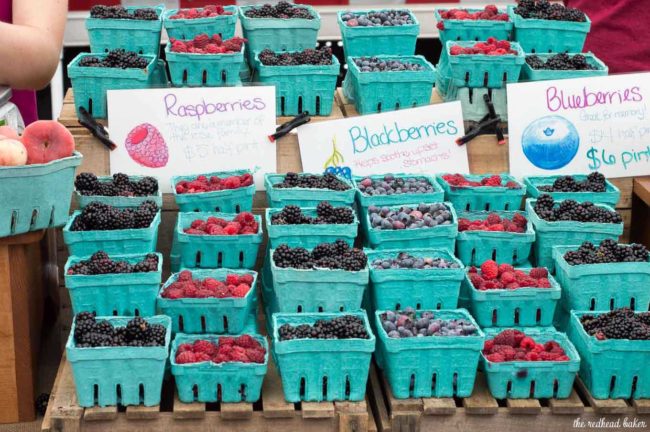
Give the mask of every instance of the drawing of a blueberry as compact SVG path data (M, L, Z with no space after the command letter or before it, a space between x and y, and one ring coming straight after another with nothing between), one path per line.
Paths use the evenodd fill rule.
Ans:
M550 170L562 168L572 161L578 151L580 140L578 132L574 125L564 117L560 116L547 116L538 119L530 123L523 132L522 139L522 148L525 156L532 164L539 168Z

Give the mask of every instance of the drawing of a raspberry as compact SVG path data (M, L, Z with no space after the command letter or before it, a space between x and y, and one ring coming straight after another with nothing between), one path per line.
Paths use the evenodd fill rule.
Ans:
M167 144L158 129L149 123L142 123L131 130L127 136L125 144L128 153L131 158L142 166L153 168L158 168L166 166L169 158L169 154Z

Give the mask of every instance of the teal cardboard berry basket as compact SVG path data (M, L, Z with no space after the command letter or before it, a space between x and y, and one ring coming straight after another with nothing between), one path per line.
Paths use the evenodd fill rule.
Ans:
M463 319L472 323L477 329L476 335L468 336L432 336L401 338L389 337L383 327L380 317L384 310L375 311L375 319L377 335L377 353L382 357L381 365L394 397L400 399L424 397L430 398L455 397L469 397L472 393L476 376L478 363L484 340L484 335L470 314L465 309L432 311L435 317L442 320ZM417 312L416 317L421 317L423 310Z
M63 229L63 239L68 248L70 255L80 257L87 257L101 250L110 255L139 254L144 254L155 251L158 237L158 230L161 218L161 213L159 210L148 228L132 229L108 230L80 231L71 231L70 228L75 218L82 213L79 211L75 211Z
M184 403L202 402L200 403L220 402L224 403L255 402L260 398L262 384L267 371L269 346L265 337L253 334L252 337L262 345L266 352L263 363L249 363L237 362L215 363L211 361L187 364L178 364L175 360L178 346L185 343L191 344L198 340L207 340L217 345L222 336L212 335L192 335L178 334L172 343L170 359L171 367L171 372L174 377L180 401Z
M200 34L214 35L219 34L223 40L229 39L235 36L235 30L237 21L238 13L236 6L224 6L224 10L231 13L230 15L221 15L214 17L209 17L190 19L171 19L172 16L178 13L179 9L166 9L162 15L163 25L169 37L180 40L190 40ZM202 11L203 8L197 8Z
M195 268L228 268L235 269L239 268L250 269L254 268L259 248L263 238L263 230L261 217L255 214L255 219L259 226L258 232L254 234L230 235L194 235L184 233L184 229L189 228L192 222L197 219L205 220L211 216L228 220L232 220L237 214L212 212L198 212L184 213L180 212L178 216L173 243L173 251L180 256L179 266L190 269ZM173 267L172 271L178 271L177 267Z
M491 231L472 231L468 230L458 233L456 244L457 255L465 265L479 266L487 260L493 260L500 264L520 265L528 262L535 238L535 233L529 220L526 225L526 231L522 233ZM500 217L512 220L515 214L519 214L525 217L525 212L519 211L473 211L471 212L458 212L458 219L464 218L471 221L487 219L489 214L496 214Z
M526 186L527 195L531 198L536 198L541 194L549 194L556 200L561 200L570 199L579 202L590 202L604 204L614 208L620 199L620 190L608 180L606 180L606 190L603 192L550 192L540 191L539 186L552 186L554 181L565 176L530 176L523 178L523 182ZM571 175L577 181L584 181L588 177L585 175Z
M502 179L502 183L513 182L517 184L520 188L508 188L504 186L460 187L451 185L442 178L446 173L437 174L438 181L445 192L445 199L451 202L458 211L515 211L520 209L526 193L526 186L508 174L499 174ZM480 181L484 178L491 175L474 175L464 174L465 178L470 181Z
M568 361L512 361L496 363L489 361L482 353L480 364L486 375L489 391L495 399L524 399L531 398L536 399L549 398L564 399L569 397L572 391L575 378L580 366L581 358L571 342L564 333L560 333L551 327L531 327L527 328L517 328L538 342L543 344L548 341L555 341L562 347L569 359ZM505 328L484 328L486 340L490 340Z
M368 212L361 215L362 228L364 233L364 245L373 249L378 249L382 250L391 249L403 249L407 250L415 248L425 248L446 249L450 251L454 251L458 229L458 219L453 205L447 201L443 203L451 214L451 222L448 224L413 229L391 230L383 230L376 228L372 228ZM402 204L404 205L388 206L390 210L397 210L401 207L406 206L417 207L419 204Z
M367 267L359 271L349 271L338 269L317 268L309 270L277 267L272 257L275 249L271 249L269 253L270 259L270 266L273 284L273 291L277 301L279 311L292 313L301 312L313 313L318 312L354 311L360 308L364 292L368 286L369 278L369 271Z
M379 206L385 206L398 205L404 202L439 202L444 200L444 192L440 186L432 175L416 173L388 173L386 174L381 174L365 176L354 176L353 180L356 190L356 199L362 214L367 212L368 207L372 205ZM433 191L422 193L403 193L387 195L388 194L378 195L370 195L361 190L360 183L364 178L369 178L373 180L383 180L386 175L391 175L398 179L408 179L425 180L433 187Z
M187 176L174 176L171 180L174 197L175 201L179 208L180 212L211 212L238 213L246 211L251 212L253 205L253 199L255 192L255 187L254 182L252 185L235 189L189 194L190 193L181 194L177 193L175 186L181 181L191 181L196 179L198 175L189 175ZM247 174L254 175L250 170L244 169L245 170L224 171L220 171L204 174L208 179L213 176L222 178Z
M581 357L579 376L593 397L597 399L645 399L650 397L650 340L640 340L618 339L599 340L585 331L580 321L581 316L588 314L594 316L610 312L606 311L571 311L568 335Z
M591 21L587 16L585 22L573 22L538 19L525 19L514 12L514 6L509 4L508 9L510 20L514 22L514 39L518 41L521 46L526 53L539 53L582 52L586 37L590 29Z
M349 189L342 191L336 191L327 189L307 188L298 187L294 188L276 188L275 185L282 182L285 178L285 174L265 174L265 187L270 208L282 208L287 205L296 205L302 208L316 207L322 201L328 201L334 206L352 206L354 202L355 192L354 186L350 180L341 176L337 176L340 180L348 185ZM302 173L301 176L310 173Z
M253 283L250 290L244 297L211 298L189 298L171 299L161 296L166 288L178 280L179 273L172 274L159 291L156 299L158 311L171 318L172 333L200 334L204 333L231 334L238 334L245 330L249 316L254 312L256 302L257 272L244 270L216 269L190 270L194 279L214 278L223 282L228 274L234 274L241 275L248 274L253 276Z
M364 27L362 26L350 27L341 18L349 11L338 11L337 18L343 41L344 55L346 59L351 56L402 55L407 56L411 56L415 54L416 41L420 31L420 25L415 15L408 11L414 23L398 26ZM355 14L375 12L385 12L389 9L374 9L372 10L355 10L351 12Z
M450 47L457 45L464 47L472 47L477 42L471 41L448 41L445 45L446 55L441 59L441 63L448 65L452 82L458 87L491 88L504 88L506 83L518 82L525 59L524 49L516 42L511 42L511 49L517 51L517 55L511 54L496 56L481 54L468 54L450 55Z
M164 10L164 4L154 7L158 16L158 20L110 19L87 18L85 23L88 35L92 53L101 53L120 48L142 54L157 56L159 52L162 26L162 14ZM143 7L125 7L130 12Z
M2 201L0 208L0 237L12 236L42 229L59 227L65 225L69 215L70 199L74 186L75 169L82 163L82 154L75 151L72 156L43 164L38 164L0 167L0 194Z
M332 110L337 81L340 71L340 64L337 58L332 56L332 65L267 66L261 63L256 53L255 60L257 72L257 80L261 83L274 86L276 90L276 111L278 116L294 116L306 111L313 116L325 116L330 115Z
M164 346L148 347L112 347L80 348L76 346L74 339L75 323L73 323L66 346L66 355L71 367L79 406L83 407L124 405L137 405L154 406L160 404L163 379L170 345L170 318L165 316L154 316L146 319L147 323L164 325L167 329ZM124 327L132 317L97 317L98 320L105 320L115 326Z
M599 264L570 265L564 258L564 254L571 250L577 250L579 246L557 246L553 248L553 258L555 265L556 276L562 287L562 303L566 311L576 310L585 311L600 311L626 307L639 311L650 311L650 261L642 262L626 262Z
M159 188L156 194L151 196L112 196L90 195L82 195L75 187L74 196L79 208L83 209L92 202L100 202L115 207L122 208L137 207L145 201L153 201L160 207L162 207L163 199L162 192ZM112 176L99 176L98 179L100 183L106 183L114 181ZM141 180L144 176L129 175L129 178L133 181Z
M448 41L484 41L489 37L493 37L499 40L512 40L514 24L511 20L507 21L485 20L486 19L470 20L442 19L440 14L444 9L437 8L433 10L436 22L443 22L444 28L439 33L441 42L444 44ZM468 13L481 12L484 9L468 8L464 8ZM506 10L499 10L499 13L506 13Z
M522 80L532 81L553 80L576 78L585 78L599 76L608 76L608 67L592 53L578 53L584 56L589 64L596 68L591 70L563 70L541 69L534 69L526 62L522 69ZM548 53L546 54L535 54L544 61L556 54ZM578 54L577 52L569 54L571 56Z
M239 17L244 36L248 41L246 48L248 60L251 66L255 65L255 54L267 48L276 51L301 51L308 48L314 48L317 44L317 38L321 23L320 15L313 7L301 4L301 8L307 9L314 18L310 19L253 18L249 18L244 14L249 10L260 6L243 6L239 8Z
M282 209L277 209L267 208L265 214L265 221L271 248L275 248L281 244L287 244L292 247L300 246L309 249L313 248L321 243L331 243L339 239L344 240L352 247L357 236L359 222L353 209L354 222L350 224L311 224L279 225L271 223L271 216L282 211ZM317 216L316 208L302 208L302 213L307 216L313 217Z
M293 403L304 401L359 401L364 399L371 357L375 347L375 340L365 310L355 312L307 314L276 313L272 315L273 341L273 353L282 381L282 385L286 401ZM318 320L329 320L346 315L355 315L363 320L370 339L300 339L280 341L279 328L284 324L298 325L303 324L313 324Z
M158 269L153 272L146 272L121 274L117 273L92 275L68 274L70 267L83 259L72 255L67 260L64 268L65 284L69 292L73 311L75 315L81 312L94 312L99 316L152 316L156 314L156 295L161 284L163 256L156 252L158 259ZM111 255L110 258L116 261L125 261L131 264L135 264L145 259L146 254L134 254L132 255Z
M545 327L552 326L555 312L562 291L557 281L549 273L548 278L551 288L522 287L515 289L494 289L482 291L475 288L466 274L461 289L462 297L468 299L468 308L476 320L482 328L493 327L507 327L511 326L532 327L540 326ZM528 268L517 267L516 269L528 273L532 269Z
M553 246L580 245L585 241L589 241L595 244L605 239L617 240L623 234L624 224L568 221L549 222L540 218L534 210L536 199L526 199L526 211L528 219L533 225L536 234L534 249L534 253L537 266L548 268L552 273L555 269L555 262L553 258ZM615 211L612 207L600 204L596 205L610 211Z
M411 108L430 104L432 92L435 81L435 68L422 56L396 56L382 55L376 57L384 61L395 60L418 64L426 68L421 71L377 72L362 72L354 61L355 57L347 57L348 72L343 83L343 90L345 97L354 102L355 107L360 114L367 114L398 110L402 108Z
M399 249L385 250L372 250L366 249L370 270L370 288L374 310L399 310L409 307L419 310L424 309L430 310L439 309L456 309L458 301L461 281L464 279L465 271L463 264L450 251L443 249L409 249L405 251L417 258L442 258L453 263L458 264L459 268L439 268L419 269L415 268L375 269L372 265L373 260L396 258L399 253L404 251Z
M148 66L144 69L131 68L129 69L109 68L87 67L79 66L79 62L84 58L91 57L104 58L107 54L97 54L81 53L74 58L67 68L74 92L75 107L79 116L79 109L83 106L94 118L107 118L107 90L142 89L160 86L160 82L156 81L158 64L156 55L141 55L149 60Z
M165 48L166 59L169 66L170 76L172 84L176 87L209 87L232 86L241 85L240 73L244 62L244 46L240 52L229 54L204 54L171 52L171 44L167 44Z

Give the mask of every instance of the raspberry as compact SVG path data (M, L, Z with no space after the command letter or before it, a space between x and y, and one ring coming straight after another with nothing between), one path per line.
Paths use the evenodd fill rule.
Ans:
M210 355L207 354L202 352L198 352L200 353L195 353L195 361L197 362L201 362L210 361L211 359Z
M569 357L565 355L562 355L558 357L554 360L557 361L569 361L570 359Z
M498 284L501 284L496 280L491 280L487 281L478 288L481 290L485 290L498 289L503 286Z
M227 337L220 337L218 341L218 345L219 347L226 346L231 346L235 344L235 340L233 337L229 337L225 336Z
M537 287L537 280L528 276L523 278L519 281L519 282L522 287Z
M198 353L204 353L209 355L210 356L215 353L216 348L215 345L210 342L206 340L198 340L194 342L193 346L193 350L195 354Z
M463 53L463 48L459 45L452 45L450 48L450 55L459 55Z
M249 358L250 362L257 363L264 363L265 355L266 354L264 350L265 349L248 349L246 352L248 358Z
M474 266L470 266L468 270L468 273L477 273L478 271L476 267Z
M235 297L239 297L239 298L247 296L245 295L250 291L250 286L245 284L239 284L236 288L232 290L232 295Z
M524 271L518 270L514 270L514 274L517 280L520 280L528 276Z
M472 273L468 275L472 284L475 288L479 288L481 286L485 283L485 280L479 275L475 273Z
M234 217L234 221L239 223L242 225L246 225L250 226L257 222L256 221L255 218L253 214L248 212L243 212Z
M532 269L529 273L529 276L536 279L545 278L549 277L548 276L548 270L545 268L541 267L537 267Z
M237 223L230 223L223 228L225 234L228 235L236 235L239 233L240 229L240 225Z
M206 47L210 42L210 38L207 34L203 33L194 37L193 41L195 47L202 48L202 49Z
M228 287L224 285L220 285L216 290L215 289L214 296L218 298L223 298L230 297L232 294Z
M488 177L485 182L486 187L487 186L492 186L496 187L501 186L502 181L500 176L498 175L494 175L489 177Z
M245 334L238 337L234 340L235 344L241 347L246 348L254 348L259 346L260 345L252 336Z
M544 349L544 345L538 343L537 342L532 350L538 353L544 352L545 348Z
M184 352L177 353L175 360L177 364L184 364L193 363L197 361L195 355L192 351L182 351Z
M500 264L498 267L498 271L500 275L507 272L512 273L514 272L514 269L512 265L508 264Z
M230 177L225 180L224 181L224 187L227 189L236 189L240 187L241 187L241 182L239 178L237 177Z
M187 270L184 270L179 273L177 281L191 281L192 279L192 274L191 272Z
M526 217L519 213L516 213L512 218L512 222L513 222L518 226L522 228L526 228L528 222Z
M206 298L213 297L213 292L209 290L203 289L198 289L195 297L198 298Z
M179 289L167 289L163 292L162 296L165 298L171 299L172 300L179 299L184 297L184 293L183 290Z
M193 350L193 345L188 343L182 343L184 344L180 344L177 348L177 355L184 352L188 351L192 352Z
M521 350L517 350L514 360L525 360L526 356L527 353L525 351Z
M229 274L226 276L225 283L227 285L238 285L240 281L239 275L235 274Z
M464 218L460 218L458 221L458 231L461 232L468 230L470 223L469 219Z
M491 213L487 216L486 220L489 225L501 224L501 217L496 213Z
M484 342L484 346L483 349L484 353L491 353L494 346L494 341L490 339L491 340L487 340Z
M551 286L550 281L546 278L539 278L541 279L537 279L537 285L535 285L539 288L551 288Z
M516 280L514 273L510 272L505 272L500 274L500 281L504 284L509 284L515 282Z
M491 362L498 363L506 361L504 356L502 354L498 353L493 353L486 356L486 359Z
M481 266L481 271L483 278L488 280L492 279L496 279L498 275L498 267L495 261L489 260L484 262Z
M521 342L519 346L527 350L532 350L535 346L536 345L534 340L532 338L528 337L524 337Z
M209 235L222 235L226 234L225 229L218 225L214 224L212 225L208 225L206 232Z
M515 350L512 346L504 345L495 345L493 349L493 353L497 353L502 354L506 361L509 361L514 359L516 355L516 351Z
M521 337L519 340L523 339L524 335L523 333L517 330L511 329L507 329L498 334L494 337L494 341L495 345L506 345L512 347L518 346L517 338L520 333Z
M543 346L546 351L551 351L555 349L560 348L561 350L561 347L558 342L554 341L546 341Z
M539 361L540 359L540 358L539 354L533 351L526 353L526 360L529 361Z
M244 274L239 276L239 281L240 285L241 283L245 284L249 286L252 286L254 279L253 275L249 274Z
M516 289L520 288L520 287L519 283L515 282L512 282L505 285L506 290L507 289Z
M488 231L494 231L501 232L505 231L505 229L503 225L501 224L494 224L496 225L491 225L488 227Z
M213 278L207 278L202 281L202 286L206 289L215 290L221 286L225 285Z

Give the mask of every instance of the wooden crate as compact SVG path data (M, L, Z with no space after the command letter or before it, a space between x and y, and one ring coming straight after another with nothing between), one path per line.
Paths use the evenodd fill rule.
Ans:
M498 400L492 397L487 387L485 376L479 371L472 395L468 398L425 398L397 399L393 397L388 383L382 373L377 367L372 367L369 379L369 399L376 416L377 429L382 432L417 432L421 431L452 432L470 431L495 432L521 431L536 432L579 430L596 430L587 426L589 422L596 422L603 418L605 422L621 422L621 428L598 427L597 430L621 430L623 419L630 421L645 422L645 426L640 426L638 422L636 429L645 430L650 427L650 399L631 401L619 399L613 400L598 400L593 398L578 378L569 399L512 399Z

